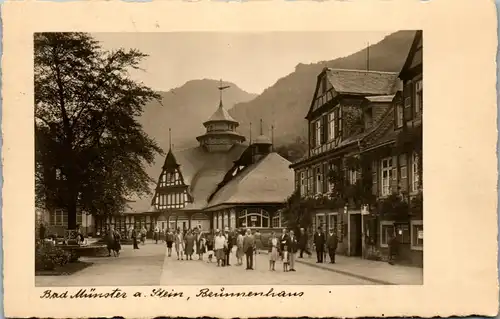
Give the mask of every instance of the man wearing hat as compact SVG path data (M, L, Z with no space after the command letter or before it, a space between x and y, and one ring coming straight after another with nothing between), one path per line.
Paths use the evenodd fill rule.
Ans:
M230 263L230 256L233 246L233 234L230 232L228 227L225 227L224 231L224 235L226 239L227 243L227 245L225 248L225 253L224 266L231 266Z
M330 259L330 263L335 263L335 254L337 249L338 241L337 236L333 228L330 228L328 236L327 243L326 244Z

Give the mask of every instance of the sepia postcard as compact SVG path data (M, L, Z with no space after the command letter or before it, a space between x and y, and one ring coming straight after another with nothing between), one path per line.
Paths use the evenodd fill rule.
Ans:
M340 2L170 2L6 3L2 11L3 29L3 219L5 316L57 318L107 316L140 317L172 316L195 317L318 317L496 315L498 308L497 252L496 61L495 5L487 1L461 1L344 3Z

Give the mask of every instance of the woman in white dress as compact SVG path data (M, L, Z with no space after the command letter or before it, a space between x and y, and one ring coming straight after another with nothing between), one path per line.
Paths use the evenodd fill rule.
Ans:
M175 237L175 247L178 259L183 260L184 244L184 237L181 231L179 230L177 230Z
M270 271L274 271L275 269L275 265L277 258L278 260L279 253L278 248L279 250L279 241L274 232L272 232L269 241L268 245L269 249L269 254L270 258L269 263Z

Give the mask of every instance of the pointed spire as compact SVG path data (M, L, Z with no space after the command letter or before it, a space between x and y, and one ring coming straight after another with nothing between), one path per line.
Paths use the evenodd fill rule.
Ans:
M171 128L169 128L169 149L172 149L171 133Z
M252 124L250 121L250 126L249 124L250 128L249 143L249 145L252 145Z
M218 88L220 92L220 101L219 106L221 109L223 105L222 100L222 91L230 87L231 86L223 86L223 83L221 78L220 80L220 84Z
M271 147L273 152L274 150L274 125L272 125L271 128L271 141L272 145Z

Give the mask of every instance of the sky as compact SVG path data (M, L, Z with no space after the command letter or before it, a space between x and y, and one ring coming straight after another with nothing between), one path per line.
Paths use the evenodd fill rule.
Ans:
M111 50L121 48L127 49L135 48L149 55L141 64L142 71L131 71L131 77L156 90L166 91L181 86L188 81L198 79L220 79L234 83L247 92L260 94L265 89L271 86L280 78L294 71L295 66L300 63L306 64L329 60L349 55L365 48L368 43L375 44L394 31L378 32L277 32L255 33L188 32L180 33L93 33L94 38L101 42L103 49Z

